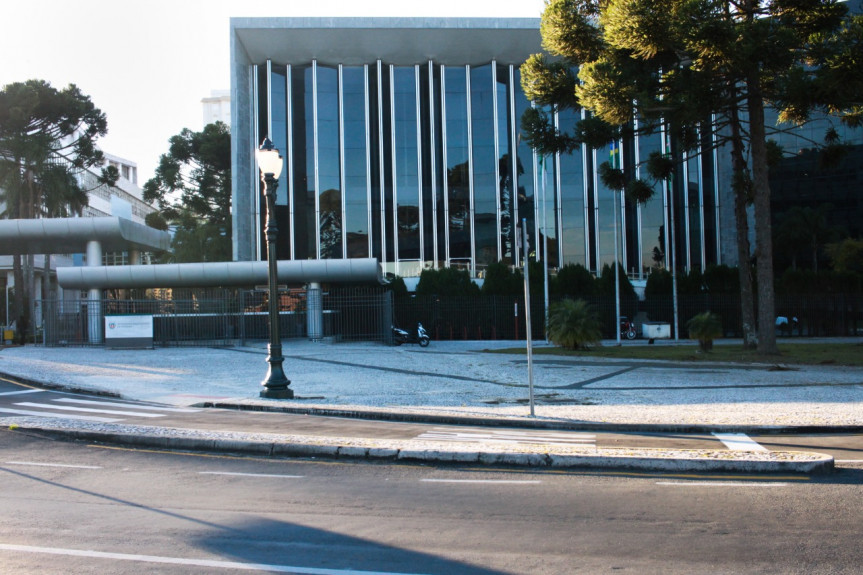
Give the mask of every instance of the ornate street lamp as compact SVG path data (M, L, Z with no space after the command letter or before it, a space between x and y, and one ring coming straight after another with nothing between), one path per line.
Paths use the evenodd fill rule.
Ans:
M279 332L279 308L278 301L276 240L278 232L275 217L275 207L276 191L283 164L283 159L269 138L265 138L256 154L264 187L263 193L266 200L266 226L265 231L267 246L269 302L269 328L270 340L267 360L269 367L266 379L262 383L261 397L276 399L289 399L294 397L293 391L289 388L290 382L283 371L282 364L284 360Z

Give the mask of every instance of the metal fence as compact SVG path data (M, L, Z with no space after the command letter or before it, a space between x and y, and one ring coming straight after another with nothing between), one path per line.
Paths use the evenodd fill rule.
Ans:
M417 321L423 323L433 339L442 340L525 339L526 331L523 296L408 297L404 296L394 300L394 323L402 327L415 327ZM863 295L826 294L805 296L776 296L776 315L799 319L793 331L776 329L779 335L831 337L863 335ZM686 324L694 316L705 311L710 311L720 316L724 337L742 337L739 296L726 294L712 295L679 295L677 305L677 323L681 338L688 338ZM672 296L654 296L643 300L624 298L620 303L621 314L635 321L638 329L644 321L674 324L675 308ZM613 295L584 298L593 308L599 318L604 338L616 338L616 303ZM531 310L532 338L544 338L545 308L542 296L532 296ZM558 298L551 297L549 304L553 304Z
M153 316L153 345L162 347L190 345L195 346L229 346L256 340L266 341L269 337L268 290L226 290L218 292L210 290L206 292L186 294L186 299L88 300L39 300L43 322L40 340L47 346L101 346L105 344L104 331L106 317L136 315ZM325 339L374 341L389 342L392 313L391 291L380 289L331 290L322 294L323 307L321 336ZM303 290L286 290L278 292L280 336L285 339L308 337L307 291Z
M153 342L155 346L223 346L268 340L268 291L225 290L220 292L190 294L184 299L104 300L95 303L88 300L41 301L43 322L41 341L47 346L104 346L103 332L106 315L145 315L153 317ZM392 292L378 288L332 290L322 293L322 338L334 341L368 341L391 342L391 325L412 329L421 321L434 340L518 340L526 338L524 296L393 296ZM776 298L776 314L798 319L793 330L776 330L779 335L802 336L863 336L863 295L826 294L815 296L784 296ZM678 298L677 314L680 337L687 337L686 324L696 314L709 310L720 316L724 337L742 337L738 298L732 295L682 295ZM309 337L306 291L279 291L280 336L285 339ZM670 296L654 296L642 301L633 298L621 300L621 314L635 320L637 327L646 321L673 324L675 315L674 302ZM616 338L614 297L587 298L599 317L605 338ZM541 295L531 299L532 338L544 338L545 306Z

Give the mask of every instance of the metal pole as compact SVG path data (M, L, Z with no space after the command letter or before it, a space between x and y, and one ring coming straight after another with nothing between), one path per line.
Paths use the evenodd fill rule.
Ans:
M614 259L615 297L616 317L615 329L617 346L621 345L620 320L620 290L619 267L618 224L618 208L617 191L613 191L614 201L614 252L615 250Z
M618 194L616 190L612 190L613 198L613 213L614 245L614 268L615 290L615 300L616 318L615 329L617 346L621 345L620 320L620 289L619 266L618 222ZM617 169L617 154L612 152L612 167ZM613 151L616 145L616 141L612 145Z
M546 344L549 342L548 331L549 290L548 271L547 234L547 218L546 211L547 207L546 196L546 176L545 157L543 154L542 159L542 195L543 209L542 213L543 223L542 229L543 241L543 250L542 254L544 279L543 277L544 293L544 331Z
M275 200L278 181L271 172L263 175L265 189L264 193L266 200L266 226L265 230L267 244L269 307L269 328L270 340L267 360L269 367L266 379L262 383L261 397L276 399L289 399L294 397L293 391L288 387L290 383L283 370L282 364L284 360L279 332L279 299L277 283L277 271L276 240L278 232L275 217Z
M522 235L524 262L525 311L526 331L526 344L528 364L529 402L531 418L535 415L534 406L533 376L532 361L532 332L531 328L529 272L528 239L527 221L525 217L522 220Z

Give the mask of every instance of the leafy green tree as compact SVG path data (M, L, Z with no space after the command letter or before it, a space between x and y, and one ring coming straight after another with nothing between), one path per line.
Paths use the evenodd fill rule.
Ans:
M746 272L745 237L742 233L746 201L754 202L758 286L758 349L763 353L776 353L768 161L770 156L765 121L765 107L776 107L781 121L803 122L815 110L843 114L849 123L861 122L861 59L863 18L846 18L846 6L833 0L622 0L610 3L600 0L549 0L541 24L544 48L559 60L533 56L522 68L522 85L528 97L544 106L584 106L613 129L610 138L594 125L577 127L572 138L558 134L547 119L537 118L541 111L533 111L529 124L535 128L540 148L564 150L582 141L594 147L632 132L636 117L641 130L655 130L663 124L673 143L671 165L678 165L681 151L691 151L706 140L699 132L699 125L713 135L731 134L715 143L731 145L741 271ZM748 301L744 290L750 280L741 272L741 300ZM640 185L638 199L642 201L650 187ZM653 177L666 177L647 166ZM606 170L604 181L616 179ZM569 70L578 70L578 82Z
M703 277L703 283L708 292L714 294L733 294L739 292L739 273L737 268L726 266L728 265L711 265L704 270Z
M605 264L602 269L600 276L596 280L597 292L601 294L612 295L616 294L615 285L615 276L614 267L609 264ZM621 299L632 299L637 297L635 290L622 266L618 262L618 273L617 275L620 288L620 293Z
M422 271L416 290L417 295L432 295L451 296L472 295L480 293L480 289L471 279L468 271L454 268L442 268L440 269L427 269Z
M779 223L776 230L777 244L791 255L792 263L792 269L797 269L797 255L801 252L806 253L811 259L811 270L818 272L818 265L819 253L825 244L837 238L838 230L834 227L829 225L827 215L833 208L832 204L824 203L815 207L803 206L794 206L779 217Z
M569 349L587 348L598 343L601 339L600 323L595 311L585 300L579 299L575 300L567 298L551 305L549 309L548 330L548 337L554 344Z
M87 205L87 190L80 186L78 176L84 172L100 168L104 162L104 155L96 146L96 141L107 133L107 118L77 86L71 84L60 91L45 81L36 79L5 85L0 92L0 202L3 206L0 217L11 219L78 216ZM33 255L29 253L24 266L20 255L13 255L13 267L16 287L10 319L17 322L19 334L28 335L33 304ZM99 185L113 185L119 175L114 167L101 168L97 177Z
M408 295L408 290L403 278L400 276L395 276L389 282L386 287L396 296L404 296Z
M827 245L827 253L832 263L833 269L838 272L853 272L859 274L863 274L863 240L850 238L847 238L839 242Z
M551 292L556 295L580 297L589 297L595 295L597 291L597 280L585 267L579 264L567 264L560 268L554 281L551 284Z
M160 210L146 219L149 226L163 229L174 228L173 255L167 258L176 262L229 261L232 256L231 221L231 183L230 130L224 123L207 124L201 132L194 132L186 128L169 139L169 151L161 156L154 177L146 182L143 189L143 200L156 204Z
M481 292L485 295L518 295L523 293L524 288L523 277L520 271L511 269L506 263L499 261L487 266Z

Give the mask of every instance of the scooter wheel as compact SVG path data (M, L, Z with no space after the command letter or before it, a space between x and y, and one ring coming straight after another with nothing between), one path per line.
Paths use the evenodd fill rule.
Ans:
M636 338L636 331L633 329L631 329L626 332L626 337L628 340L632 340Z
M419 345L422 347L426 347L430 344L430 339L427 337L423 337L419 339Z

